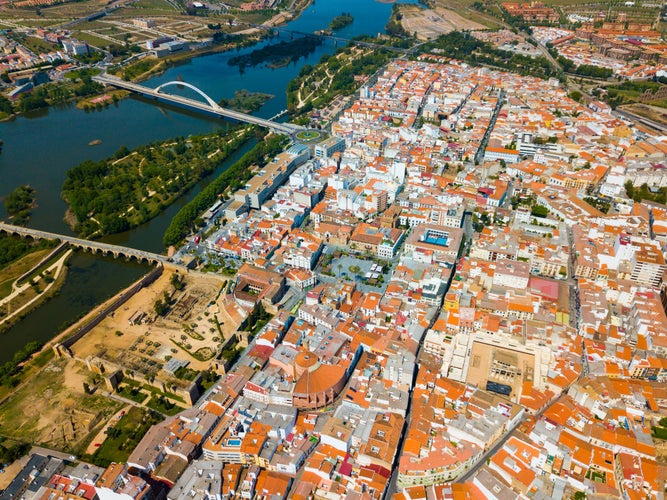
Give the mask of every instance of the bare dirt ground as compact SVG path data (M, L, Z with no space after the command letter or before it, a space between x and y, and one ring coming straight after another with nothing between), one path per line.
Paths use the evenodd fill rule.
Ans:
M215 319L219 318L220 291L226 280L212 275L190 274L183 275L185 287L182 291L175 290L171 283L173 271L165 270L161 277L147 288L141 290L116 311L112 317L108 317L71 347L74 357L85 359L92 355L104 358L127 367L126 363L149 365L158 369L172 356L190 363L190 368L197 370L207 369L209 365L207 352L214 351L221 339ZM163 317L155 313L154 304L159 300L164 300L165 293L171 297L172 303L170 311ZM145 319L133 325L128 321L138 312L145 312Z
M104 436L100 434L127 404L105 395L101 377L94 375L81 360L95 355L106 358L125 368L153 370L157 373L169 356L190 362L190 368L197 370L207 369L211 363L206 358L207 351L213 357L221 343L221 336L214 318L219 316L223 297L220 292L226 282L224 278L192 272L184 275L184 288L176 291L170 281L174 270L166 270L152 286L142 290L72 347L76 359L63 358L52 361L21 387L0 406L0 433L7 437L77 454L84 444L100 442ZM158 317L154 310L155 300L165 300L165 292L170 296L171 310L163 317ZM128 319L138 311L147 312L148 323L130 325ZM87 394L84 387L93 388L93 394ZM95 449L88 447L89 453Z
M620 106L620 109L645 117L655 122L664 126L667 126L667 109L660 107L647 104L638 103L634 104Z
M38 443L58 449L73 449L90 434L95 427L108 418L120 408L121 404L96 394L91 395L84 392L83 383L89 380L89 372L83 364L71 359L58 359L47 365L44 369L0 407L0 429L3 435L32 443Z
M401 22L405 30L409 33L416 33L419 40L429 40L456 30L471 30L486 29L486 26L465 18L453 11L439 6L434 9L426 9L422 10L419 6L408 5L404 5L401 10L403 17Z

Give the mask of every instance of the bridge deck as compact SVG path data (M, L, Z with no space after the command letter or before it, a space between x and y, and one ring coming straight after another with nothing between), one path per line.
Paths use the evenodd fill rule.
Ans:
M39 239L58 240L79 247L95 251L99 250L105 253L110 253L114 255L119 255L127 257L134 257L140 260L146 260L150 262L164 263L168 262L168 258L163 255L111 244L83 239L34 229L17 226L0 222L0 232L4 232L8 234L16 234L24 237L28 236Z

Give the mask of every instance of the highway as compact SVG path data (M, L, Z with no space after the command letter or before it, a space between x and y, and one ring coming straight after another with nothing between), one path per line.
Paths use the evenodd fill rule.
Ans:
M154 89L123 80L122 79L103 74L93 77L93 80L106 85L110 85L137 93L142 95L177 104L182 106L242 122L254 124L263 127L288 135L292 135L306 129L302 126L286 123L280 123L258 117L218 106L214 101L200 90L184 82L175 82L191 88L207 99L208 103L205 103L192 99L159 91L162 86Z

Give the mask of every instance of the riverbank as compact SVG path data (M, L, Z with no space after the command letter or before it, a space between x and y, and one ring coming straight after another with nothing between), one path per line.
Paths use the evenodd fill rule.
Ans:
M61 194L77 220L73 230L82 237L88 238L122 232L141 225L155 217L178 199L199 181L214 172L216 168L254 136L255 127L245 126L214 134L184 138L168 139L163 142L140 147L130 151L122 147L111 157L98 162L87 161L68 170Z
M16 388L0 387L0 423L4 435L19 440L79 454L89 448L99 430L119 412L121 404L133 403L119 395L106 392L102 377L92 371L83 360L90 358L102 361L108 366L121 365L126 373L134 373L132 379L126 378L123 386L138 387L146 406L151 407L150 397L163 397L179 406L187 406L187 402L176 392L164 392L156 387L141 383L144 369L163 380L165 375L158 369L178 351L178 357L188 356L195 371L206 370L217 362L213 359L200 360L186 351L202 352L206 350L216 354L223 344L220 331L214 327L222 298L220 291L225 286L226 278L185 272L180 268L168 267L152 271L133 284L113 296L49 342L22 367ZM157 316L152 310L155 301L162 296L169 291L173 297L170 311L163 317ZM173 376L164 381L170 388L191 386L192 379ZM185 319L188 324L187 335L189 350L177 349L171 339L181 341ZM128 324L128 320L136 316L136 311L145 311L151 319ZM152 362L136 366L136 350ZM180 276L180 290L174 291L174 276ZM187 307L188 317L183 319L179 308ZM53 359L56 343L58 352L68 355ZM87 332L82 336L78 335L83 328Z
M131 76L129 80L135 82L141 82L162 74L173 65L183 63L198 57L250 47L272 36L269 28L285 24L298 18L307 7L311 4L312 0L306 0L302 3L298 2L294 11L281 12L261 24L268 29L252 27L236 33L227 34L230 38L191 50L181 52L163 59L156 59L155 65L140 74ZM51 102L48 97L41 103L29 109L14 109L9 113L0 115L0 122L10 121L24 115L26 111L34 111L49 108L57 104L64 104L74 102L79 109L95 109L104 108L104 102L90 104L90 101L103 97L107 92L81 96L74 95ZM50 89L56 89L55 94L61 94L62 90L71 86L71 82L59 81L48 83ZM118 93L114 103L130 94L122 94ZM37 93L46 86L40 86L36 88ZM139 64L147 59L140 59Z
M11 384L0 384L0 407L5 405L13 396L31 385L30 381L39 374L54 357L53 347L67 340L87 325L135 287L154 271L150 271L129 286L116 293L111 297L105 300L59 332L41 345L41 347L31 354L26 361L20 363L18 372L13 377L20 381L19 385ZM0 421L4 410L0 408Z
M6 144L0 159L0 168L4 173L0 196L4 196L17 186L31 183L37 192L38 207L33 212L29 226L64 234L71 234L62 217L67 207L59 195L68 169L87 160L98 161L111 156L124 144L130 149L170 138L210 134L228 122L165 105L155 106L153 102L132 96L100 111L86 113L69 104L42 110L0 125L0 135ZM4 360L8 360L29 341L46 342L97 304L135 280L145 269L137 264L79 252L73 257L66 282L60 294L33 312L3 336ZM182 55L188 62L167 67L163 76L149 81L149 86L156 87L160 82L183 80L196 86L216 100L233 97L235 90L243 89L277 96L265 104L257 114L265 119L286 109L285 88L303 66L316 64L322 56L332 54L336 44L327 41L313 53L295 63L274 70L265 65L247 68L244 72L231 70L226 61L237 51L206 55L211 52L219 52L223 47L209 47L197 52ZM310 33L327 27L329 21L342 12L349 12L358 20L363 19L365 23L354 23L341 31L340 36L351 39L366 33L374 34L382 31L392 7L370 0L341 0L340 3L320 3L305 10L297 20L290 23L288 29L303 33ZM107 242L154 252L164 251L162 238L172 218L226 169L251 148L255 141L251 140L236 154L217 168L215 173L199 182L186 194L152 220L131 231L103 238ZM288 34L241 52L248 52L265 44L290 39ZM91 147L89 141L100 139L102 144ZM43 165L48 165L47 176ZM5 216L0 206L0 217Z
M38 264L28 279L21 284L19 277L13 284L13 291L0 301L0 308L7 308L7 314L0 321L0 333L8 329L14 324L57 294L65 282L67 273L67 262L73 251L68 249L63 255L55 255L48 262Z
M82 98L76 102L76 108L86 111L102 109L131 95L130 91L118 89L116 90L109 90L98 95L87 98Z

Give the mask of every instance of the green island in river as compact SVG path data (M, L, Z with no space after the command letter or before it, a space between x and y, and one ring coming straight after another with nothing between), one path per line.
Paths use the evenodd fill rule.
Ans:
M259 92L251 92L246 89L235 90L235 96L230 99L222 99L217 103L221 106L245 113L251 113L260 109L266 102L274 97L273 95Z
M35 205L35 190L29 185L18 186L14 191L7 195L4 201L5 207L12 223L21 226L25 226L30 218L32 209Z
M351 13L345 13L345 12L340 15L334 18L329 25L329 30L334 31L341 29L353 23L354 19Z
M176 200L198 181L215 170L219 164L255 135L256 129L250 126L242 126L212 134L171 139L139 147L131 151L122 146L113 157L98 161L86 161L68 171L62 190L62 197L69 205L68 219L79 236L90 238L123 231L137 226L151 219Z

